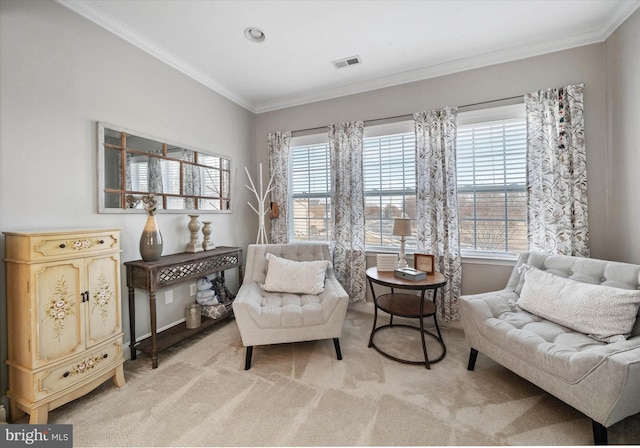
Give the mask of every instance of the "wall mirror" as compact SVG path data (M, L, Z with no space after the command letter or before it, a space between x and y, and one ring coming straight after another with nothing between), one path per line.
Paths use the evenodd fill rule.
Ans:
M231 212L230 192L231 188L230 169L230 159L222 156L207 153L112 125L98 122L98 143L99 213L124 213L145 211L141 198L151 192L159 198L159 211L182 213L195 211L202 212Z

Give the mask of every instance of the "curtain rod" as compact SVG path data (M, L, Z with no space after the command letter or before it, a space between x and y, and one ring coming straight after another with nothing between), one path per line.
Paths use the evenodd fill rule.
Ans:
M488 104L522 98L525 96L523 95L519 95L515 96L507 97L504 98L474 103L458 106L458 109L468 108L486 104ZM363 122L366 126L376 122L392 120L405 119L409 119L413 118L413 114L403 114L405 115L400 115L382 118L370 119ZM326 130L328 126L319 126L321 127L316 127L292 131L291 132L292 137L296 134L307 133L311 131L319 131Z

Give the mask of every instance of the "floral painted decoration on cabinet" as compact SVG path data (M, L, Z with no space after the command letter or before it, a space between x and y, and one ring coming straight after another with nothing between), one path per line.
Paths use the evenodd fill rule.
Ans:
M94 309L99 308L102 319L106 320L108 316L108 306L112 297L113 293L111 286L106 279L103 271L98 279L99 283L98 288L94 291L93 296L93 301Z
M69 299L72 295L69 291L67 283L63 276L57 281L53 296L50 298L47 316L54 320L55 324L54 335L59 341L63 333L66 317L74 315L73 310L76 303Z

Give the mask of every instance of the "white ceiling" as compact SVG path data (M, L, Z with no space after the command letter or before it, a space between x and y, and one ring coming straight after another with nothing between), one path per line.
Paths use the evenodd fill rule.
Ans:
M287 0L56 0L61 4L93 21L247 109L259 113L305 103L404 83L603 41L640 5L640 0ZM254 43L247 40L243 33L246 27L258 27L267 34L264 43ZM356 55L360 56L363 64L336 70L331 61Z

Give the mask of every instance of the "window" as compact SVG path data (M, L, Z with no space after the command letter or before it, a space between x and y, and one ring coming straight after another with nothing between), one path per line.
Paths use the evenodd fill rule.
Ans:
M313 240L328 241L330 237L331 205L331 188L329 146L326 135L313 135L311 136L293 138L291 144L290 177L292 221L290 227L293 231L293 235L289 235L295 240Z
M526 126L524 104L518 104L468 112L460 112L458 116L457 159L457 179L461 250L464 255L486 255L508 254L527 250L526 159ZM392 235L394 218L411 217L414 234L416 229L416 190L415 137L412 120L365 127L363 158L366 246L369 251L400 247L399 237ZM330 240L331 203L329 147L326 134L303 137L295 137L291 143L292 238L298 240ZM409 252L416 249L416 236L406 238L406 247Z
M399 247L399 237L392 236L393 218L406 216L415 219L415 140L412 121L369 127L365 131L363 162L365 197L365 212L366 244L369 249L379 249L383 247ZM326 134L292 138L291 147L291 166L292 218L293 240L330 240L331 207L329 146ZM409 237L406 243L406 248L415 247L415 237Z
M460 112L458 119L457 152L457 173L458 207L460 226L460 246L463 253L513 253L527 250L526 159L526 122L524 116L524 104L514 105L470 112Z
M366 245L368 249L395 248L400 246L399 237L392 235L394 218L411 217L414 234L415 233L416 201L415 136L412 121L398 123L393 123L365 128L365 135L363 153L363 164L365 199L365 227ZM405 248L416 248L416 238L412 236L406 239Z

